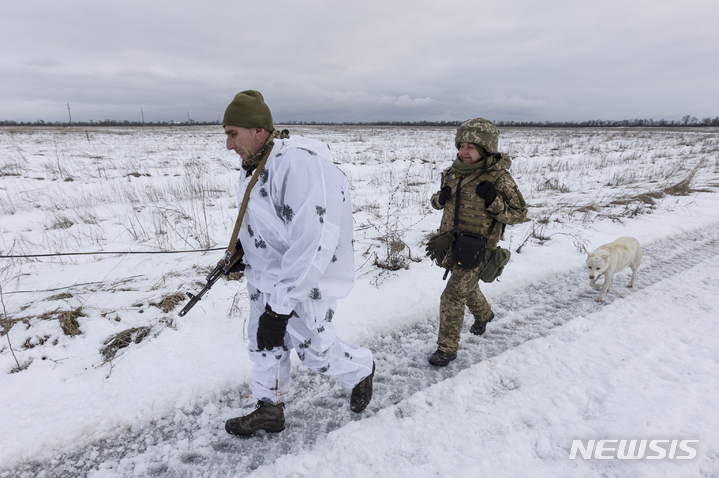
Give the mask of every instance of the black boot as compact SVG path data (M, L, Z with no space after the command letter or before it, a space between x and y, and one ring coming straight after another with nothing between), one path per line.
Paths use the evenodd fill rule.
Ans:
M480 336L484 334L486 330L487 323L493 320L495 316L493 312L492 312L488 320L484 321L480 321L476 320L470 328L470 332L475 335L480 335Z
M264 430L268 432L279 432L285 429L284 408L284 403L280 403L276 405L258 400L255 411L245 416L231 419L226 422L225 428L227 432L234 435L249 436L260 430Z
M448 353L441 351L438 349L430 356L429 361L430 364L435 366L442 367L447 366L452 360L456 359L457 355L456 353Z
M373 389L373 378L375 371L375 365L373 361L373 366L371 374L358 383L352 390L350 402L350 406L351 410L358 413L363 411L371 401Z

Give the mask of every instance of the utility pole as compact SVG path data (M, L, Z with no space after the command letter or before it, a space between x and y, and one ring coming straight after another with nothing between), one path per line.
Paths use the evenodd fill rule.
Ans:
M145 126L144 113L143 109L141 108L142 121L142 125Z
M69 116L69 124L71 125L72 123L71 112L69 104L69 102L66 102Z

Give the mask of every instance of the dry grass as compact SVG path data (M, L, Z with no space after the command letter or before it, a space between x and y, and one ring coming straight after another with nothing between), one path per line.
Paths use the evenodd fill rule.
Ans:
M549 178L544 181L536 186L536 192L547 191L557 191L561 193L567 193L571 191L571 190L566 184L562 183L556 178Z
M7 335L16 323L21 322L25 324L29 329L31 326L30 317L14 318L9 317L5 317L0 320L0 337Z
M104 346L100 351L106 361L112 360L120 349L128 347L132 342L138 344L149 335L152 327L146 326L145 326L128 329L112 336L104 342Z
M19 144L33 154L14 149L12 141L0 141L0 181L6 190L0 191L0 214L29 213L48 204L52 206L32 230L7 231L5 241L16 249L31 252L44 248L90 250L113 239L116 225L123 229L122 241L134 241L155 250L176 250L225 242L227 222L234 223L237 161L206 153L217 145L216 132L204 132L179 146L172 161L156 146L166 138L178 139L172 131L153 130L151 142L143 129L124 130L119 133L104 129L92 130L92 146L87 132L58 135L54 150L34 141L35 129L30 129ZM655 211L669 204L668 196L683 196L719 186L718 143L715 132L705 137L662 131L584 131L512 129L502 132L502 149L513 157L512 175L531 207L532 225L514 228L518 253L529 241L544 244L558 234L570 235L578 251L584 247L583 226L602 220L620 221ZM364 251L365 266L378 274L376 283L411 265L412 250L427 243L415 226L428 217L433 228L440 214L429 207L428 200L439 184L439 175L456 153L450 128L396 129L341 127L297 127L295 133L317 138L332 144L335 162L345 169L352 194L358 251ZM187 300L171 278L180 277L185 287L203 288L204 281L185 283L186 270L164 274L148 291L140 280L132 287L118 288L116 282L101 289L114 292L137 291L127 303L143 301L127 314L141 314L148 301L163 312L149 310L153 322L139 321L138 316L123 316L122 326L116 312L102 312L109 322L127 330L94 345L108 358L137 339L175 325L172 311ZM67 336L81 334L78 311L72 295L58 292L44 301L61 301L46 308L59 308L39 319L58 321ZM4 337L16 323L22 329L38 325L37 312L24 312L30 305L19 304L19 314L36 314L21 318L0 315L0 337L5 347L12 337ZM22 331L17 341L39 349L46 329ZM237 298L245 296L237 292L230 315L240 316ZM55 330L44 348L63 335ZM225 276L225 280L241 280L242 272ZM213 266L195 269L204 277ZM91 300L87 307L103 310Z
M68 336L74 336L82 334L77 318L86 316L83 312L81 307L73 310L62 311L58 309L41 314L38 318L41 320L58 320L64 334ZM19 319L29 324L29 317L27 318Z
M53 219L51 224L45 227L48 230L67 229L71 227L75 224L68 216L61 214L56 214Z
M42 337L39 336L27 338L27 340L23 343L22 348L28 350L34 348L35 346L42 345L52 337L50 335L46 335Z
M654 191L652 192L648 192L644 193L634 196L635 199L649 205L654 205L657 199L664 197L664 192Z
M657 199L660 199L665 196L665 193L661 191L651 191L624 198L614 200L609 203L612 205L630 205L636 203L640 203L651 206L655 205Z
M232 272L228 275L224 276L227 281L237 281L241 280L244 276L244 272L243 271L240 271L236 272Z
M84 317L85 315L80 308L73 311L67 311L61 312L58 318L59 322L64 334L68 336L74 336L79 335L82 333L80 329L79 323L77 319L79 317Z
M12 374L20 372L25 370L32 364L33 360L31 359L22 364L19 364L15 367L11 369L10 374Z
M178 292L164 296L160 302L156 303L150 302L149 305L157 307L161 309L165 313L167 313L174 309L176 306L185 301L185 295L180 292Z
M673 196L686 196L696 191L691 188L691 183L695 176L698 168L698 165L689 173L687 177L676 183L670 186L666 187L663 191L665 194Z
M409 257L405 256L404 251L408 249L407 244L398 237L391 237L386 247L387 254L385 259L382 259L375 253L374 265L379 268L386 270L395 271L402 269L407 269L409 266L409 260L411 260L411 253ZM387 241L387 238L378 238L382 242Z
M575 209L574 212L585 213L596 212L600 211L600 207L594 204L590 204Z

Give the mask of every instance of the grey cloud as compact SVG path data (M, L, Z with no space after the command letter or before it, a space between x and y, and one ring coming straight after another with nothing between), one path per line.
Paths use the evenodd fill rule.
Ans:
M21 61L22 65L37 67L55 67L60 66L63 64L56 60L46 57L33 57Z
M7 2L0 7L0 43L13 46L0 52L0 119L64 121L66 112L58 106L71 102L74 119L136 119L141 107L153 120L187 119L215 120L235 93L248 88L262 90L277 119L314 121L431 120L460 120L481 115L495 119L542 120L649 117L718 116L719 96L714 80L719 74L719 41L715 32L719 3L700 0L678 3L669 0L589 3L566 0L493 2L471 0L333 2L326 0L272 4L245 4L224 0L199 3L183 1L93 3L77 0L49 4L40 9L31 2Z

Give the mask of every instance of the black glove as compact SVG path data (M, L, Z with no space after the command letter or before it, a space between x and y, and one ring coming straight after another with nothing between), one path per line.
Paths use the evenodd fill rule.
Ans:
M485 203L485 207L489 207L489 206L496 198L496 189L493 183L489 181L483 181L478 184L476 190L476 194L480 197L484 199Z
M265 312L260 316L257 333L257 341L259 350L265 349L269 351L276 347L283 345L287 326L291 314L285 315L275 313L267 303L265 308Z
M232 273L243 272L245 269L245 265L241 260L227 270L226 275L228 275Z
M440 205L444 205L451 197L452 195L452 191L450 186L446 186L440 190L438 197L438 202Z

